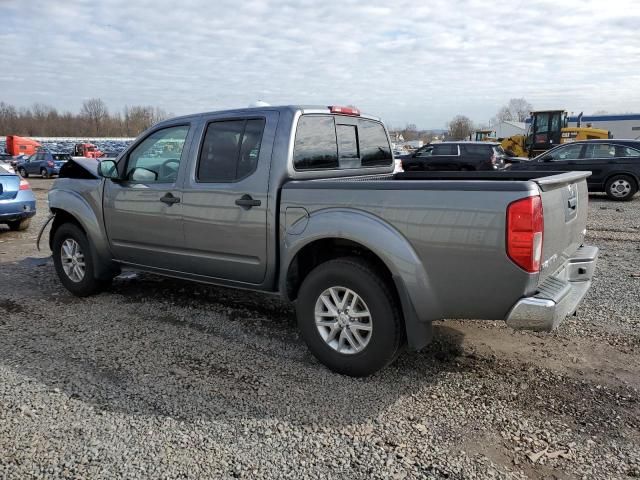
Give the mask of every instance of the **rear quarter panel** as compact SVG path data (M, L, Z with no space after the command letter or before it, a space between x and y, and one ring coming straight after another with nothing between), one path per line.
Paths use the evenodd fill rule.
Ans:
M411 286L410 295L422 320L449 318L502 319L517 300L524 295L534 293L539 275L526 273L510 261L505 252L505 237L506 207L510 202L538 192L530 191L447 190L433 188L437 182L404 182L366 182L366 188L354 188L354 182L344 182L339 186L321 188L322 181L312 187L295 182L284 186L282 196L281 225L284 225L284 213L288 207L306 208L309 214L306 228L293 234L283 231L283 257L291 256L287 249L297 249L316 238L321 229L313 227L336 205L356 215L368 216L377 221L379 232L384 226L399 233L395 238L376 234L376 226L362 230L354 240L367 246L384 259L392 273L408 276L412 270L401 264L408 258L387 254L398 248L411 249L424 270L426 279L422 285L405 277L405 283ZM342 235L348 227L337 225L333 227L334 235ZM389 241L396 242L403 245L390 245Z

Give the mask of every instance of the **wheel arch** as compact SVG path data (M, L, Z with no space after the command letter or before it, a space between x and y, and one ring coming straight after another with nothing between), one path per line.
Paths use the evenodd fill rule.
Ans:
M330 209L314 213L309 217L307 226L301 234L295 235L286 233L283 242L279 289L283 296L290 301L295 300L300 286L308 274L318 265L328 260L344 256L361 256L370 262L384 279L388 280L400 304L410 347L418 349L429 343L431 331L431 321L443 317L423 263L407 239L395 228L379 218L366 212L338 209Z
M66 223L72 223L79 227L87 237L91 247L92 255L95 260L95 277L100 278L108 278L113 276L113 272L117 269L112 262L112 258L101 222L88 202L77 193L65 190L54 189L49 192L49 204L51 212L55 215L49 235L49 246L53 251L53 239L60 226Z

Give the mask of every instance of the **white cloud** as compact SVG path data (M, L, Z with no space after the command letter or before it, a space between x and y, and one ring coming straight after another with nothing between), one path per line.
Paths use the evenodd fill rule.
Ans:
M6 72L0 76L0 100L22 106L41 101L63 109L78 110L83 99L99 95L115 110L126 104L153 104L177 114L247 105L259 98L274 104L288 103L355 104L397 126L409 122L424 127L440 127L456 114L463 113L478 121L487 121L508 98L525 96L536 107L565 108L570 111L640 111L640 37L636 34L640 19L640 8L634 0L610 2L605 6L592 0L511 2L459 1L435 0L423 7L407 0L361 2L356 0L326 1L183 1L71 0L64 2L8 0L0 3L0 16L9 25L0 32L0 60Z

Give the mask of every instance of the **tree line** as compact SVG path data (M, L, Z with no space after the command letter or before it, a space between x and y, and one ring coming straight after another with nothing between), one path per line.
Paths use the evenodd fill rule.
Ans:
M41 137L62 137L66 136L81 137L134 137L152 125L171 116L161 108L141 105L131 106L125 106L123 110L110 112L104 101L98 98L93 98L84 101L79 112L73 113L68 111L60 112L55 108L45 104L37 103L29 107L17 108L10 104L0 101L0 136L14 135Z

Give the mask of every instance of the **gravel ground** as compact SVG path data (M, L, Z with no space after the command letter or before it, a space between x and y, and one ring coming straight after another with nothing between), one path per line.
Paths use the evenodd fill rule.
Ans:
M57 281L48 252L38 253L32 243L46 215L46 193L51 181L30 180L39 200L39 212L28 232L16 233L0 228L0 478L371 478L478 478L601 479L640 477L640 312L640 196L630 203L614 203L594 194L590 202L589 242L602 248L596 278L582 309L551 335L512 331L500 322L437 322L435 343L421 353L403 353L395 364L367 380L342 377L325 370L308 352L296 332L292 307L272 297L128 272L116 280L112 290L86 300L70 296Z

